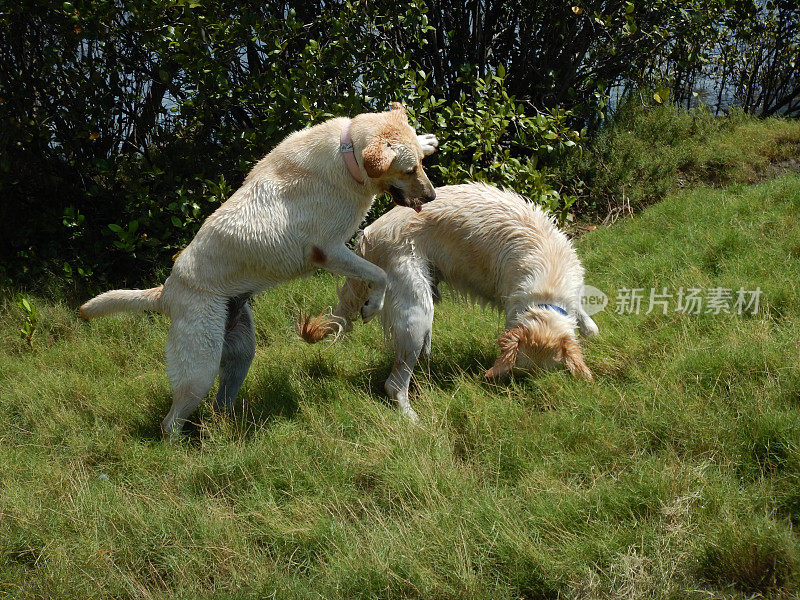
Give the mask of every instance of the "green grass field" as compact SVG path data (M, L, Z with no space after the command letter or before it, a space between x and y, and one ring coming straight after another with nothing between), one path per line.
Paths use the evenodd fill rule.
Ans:
M800 213L800 175L758 184L683 191L612 227L598 229L577 241L591 283L611 296L608 308L595 317L602 334L584 347L597 381L588 384L560 372L517 377L497 385L481 378L495 358L499 315L447 300L437 308L431 365L419 368L412 402L422 421L412 428L385 402L381 386L392 364L377 323L364 325L336 343L306 346L293 333L293 318L335 302L334 280L324 274L286 285L256 300L258 352L239 401L237 418L213 414L207 401L181 443L162 442L157 428L171 401L162 358L168 321L160 316L127 316L80 323L73 307L32 298L41 316L32 351L20 337L23 314L7 293L0 321L0 598L182 598L453 599L648 598L681 599L795 597L800 581ZM677 295L679 288L762 289L758 314L686 314L674 310L646 313L650 287ZM618 288L645 288L641 314L614 313Z

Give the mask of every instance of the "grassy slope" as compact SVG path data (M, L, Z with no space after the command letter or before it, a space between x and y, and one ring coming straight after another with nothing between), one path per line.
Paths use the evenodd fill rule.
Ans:
M623 103L605 129L598 134L584 150L574 153L556 165L554 173L557 184L567 192L579 196L582 201L572 207L585 221L634 212L661 199L671 191L698 183L707 183L719 186L737 183L752 183L787 170L797 170L800 153L800 121L773 118L762 120L740 113L724 118L714 117L708 109L701 107L691 111L679 110L668 104L645 106L629 100Z
M618 287L761 287L765 297L759 315L598 315L601 337L587 345L587 360L598 378L592 385L556 372L489 385L480 378L495 356L498 315L446 300L437 311L430 373L421 373L413 402L423 422L412 429L381 401L382 382L391 364L376 323L364 326L334 345L305 346L293 336L291 320L300 311L322 307L335 299L331 278L323 275L281 287L257 300L258 353L242 394L245 415L235 420L214 416L206 403L187 441L172 446L157 439L157 425L169 406L169 393L161 358L167 323L162 317L127 316L80 324L69 307L38 302L42 317L37 351L29 353L17 338L21 315L9 300L0 315L0 597L127 598L674 598L745 597L757 591L784 597L797 589L800 569L800 443L799 393L800 177L792 176L752 187L702 188L673 196L633 218L579 240L591 283L613 296Z

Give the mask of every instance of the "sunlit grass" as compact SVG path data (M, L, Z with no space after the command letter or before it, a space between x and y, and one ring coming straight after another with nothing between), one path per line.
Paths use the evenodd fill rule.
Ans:
M300 311L315 312L335 302L334 280L325 274L279 287L256 300L258 352L233 416L215 414L205 402L181 443L162 442L157 428L171 401L162 358L168 320L159 316L124 316L81 323L72 307L33 297L41 316L33 352L18 333L23 317L9 292L0 315L0 595L15 598L643 598L749 598L756 594L788 597L797 590L800 511L800 245L800 177L793 176L752 187L703 188L674 195L633 218L588 234L577 242L591 283L611 296L606 311L596 316L602 335L585 344L587 362L597 376L593 385L558 372L487 384L481 376L495 358L499 316L447 299L437 308L431 364L419 366L412 401L422 423L411 428L384 399L381 388L392 362L377 323L361 325L334 344L305 345L294 336L293 323ZM615 314L616 290L623 288L762 288L759 314Z

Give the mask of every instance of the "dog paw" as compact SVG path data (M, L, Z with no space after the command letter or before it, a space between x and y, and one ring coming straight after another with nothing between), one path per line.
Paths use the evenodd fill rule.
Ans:
M424 134L416 136L423 151L423 156L428 156L434 153L437 149L439 144L438 140L434 134Z
M409 406L400 406L399 411L400 415L410 423L413 425L419 423L419 418L417 413Z
M370 299L361 307L360 311L363 322L367 322L373 318L381 311L383 304L382 298L380 301Z
M580 334L587 338L591 338L599 335L599 329L595 322L591 318L587 316L582 322L580 319L578 323Z

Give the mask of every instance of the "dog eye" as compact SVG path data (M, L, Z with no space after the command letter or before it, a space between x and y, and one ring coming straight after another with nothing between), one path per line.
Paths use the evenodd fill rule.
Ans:
M405 172L407 175L411 175L415 174L417 170L417 166L415 166L410 169L409 169Z

